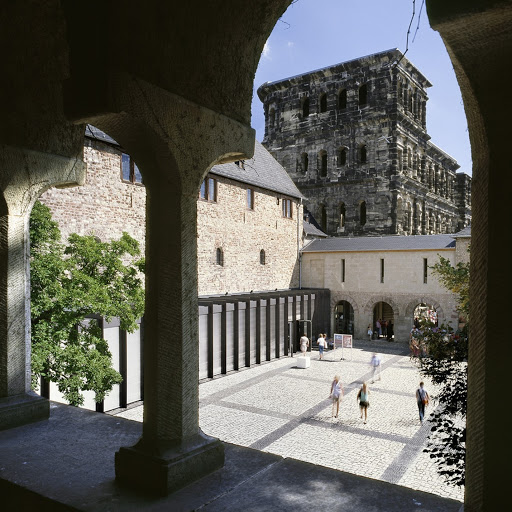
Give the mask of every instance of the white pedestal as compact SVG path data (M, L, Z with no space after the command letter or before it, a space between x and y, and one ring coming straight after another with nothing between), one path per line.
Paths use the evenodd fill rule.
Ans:
M310 357L308 356L299 356L297 359L297 367L302 368L306 368L310 367Z

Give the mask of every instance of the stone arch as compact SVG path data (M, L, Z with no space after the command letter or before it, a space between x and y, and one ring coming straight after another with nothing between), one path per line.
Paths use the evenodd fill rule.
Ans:
M341 293L333 292L331 295L330 306L331 312L339 301L345 301L351 304L354 311L354 315L359 315L361 310L360 306L354 298L349 294L343 292Z
M440 303L436 300L426 296L422 296L408 302L404 309L404 313L406 317L412 317L415 309L417 305L423 303L433 305L438 314L438 317L447 318L444 310Z
M339 110L344 110L347 106L347 92L346 88L342 88L344 89L339 90L337 96L337 106Z
M388 304L392 307L395 316L401 315L400 307L396 301L392 297L388 295L375 295L366 302L363 309L365 315L369 315L372 314L375 304L380 302L384 302Z

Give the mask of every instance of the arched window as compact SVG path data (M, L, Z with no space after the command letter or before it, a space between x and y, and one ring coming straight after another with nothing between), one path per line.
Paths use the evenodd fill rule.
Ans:
M275 124L276 114L275 110L273 107L269 112L269 125L272 129L273 128Z
M319 109L320 113L328 112L327 111L327 95L324 93L320 95L319 100Z
M261 265L265 265L266 263L266 257L264 249L260 250L260 263Z
M340 228L344 228L345 226L346 208L344 203L342 203L340 204L339 213L339 217L340 221L339 226Z
M304 98L302 105L302 113L303 117L308 117L310 113L310 101L308 97Z
M366 203L367 202L363 201L360 203L359 210L360 225L363 226L366 224Z
M327 175L327 155L326 151L322 150L319 154L319 166L320 176L322 177L326 177Z
M359 101L359 105L362 106L367 104L368 96L368 89L367 84L363 84L359 89L358 94Z
M338 93L338 109L345 109L347 106L347 91L345 88Z
M359 157L360 155L360 163L364 164L367 163L367 149L366 145L362 145L360 148Z
M327 213L325 205L321 205L320 208L320 215L321 227L324 232L327 232Z
M302 153L301 158L302 171L305 173L308 171L309 162L308 155L307 153Z
M224 259L223 252L222 248L217 248L216 251L216 264L220 266L223 266L224 264Z
M347 152L346 148L339 148L337 154L337 165L338 167L345 166L347 161Z

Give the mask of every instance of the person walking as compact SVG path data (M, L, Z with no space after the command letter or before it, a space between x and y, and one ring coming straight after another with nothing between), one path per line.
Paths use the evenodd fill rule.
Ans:
M423 380L419 385L418 389L416 391L416 397L419 413L420 422L423 424L425 413L425 408L428 406L430 398L428 393L424 386Z
M343 387L339 375L335 375L335 376L331 384L331 389L330 398L332 398L333 405L332 406L332 412L333 414L336 407L336 413L334 417L337 418L339 413L339 405L341 398L343 395Z
M377 337L378 339L381 335L381 321L380 319L376 321L376 331Z
M370 342L372 339L373 332L371 326L371 324L368 324L367 332L369 339Z
M369 406L369 388L366 381L364 381L357 395L357 400L359 404L361 415L362 420L364 413L364 424L368 423L367 422L367 410Z
M372 367L372 378L371 382L372 384L377 380L381 380L381 376L380 372L381 368L381 360L378 354L374 352L370 362L370 363ZM377 379L375 378L378 377Z
M305 332L304 334L300 339L300 350L303 356L306 356L309 344L309 339L306 334Z
M318 340L317 340L319 351L319 359L321 360L323 359L324 349L327 348L326 345L327 344L325 336L327 335L323 334L319 334Z

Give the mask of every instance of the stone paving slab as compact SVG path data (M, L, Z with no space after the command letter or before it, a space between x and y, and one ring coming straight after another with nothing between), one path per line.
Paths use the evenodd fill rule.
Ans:
M450 486L438 475L434 462L423 452L429 431L429 422L420 425L414 392L420 380L418 370L410 359L407 345L394 342L372 341L354 341L354 349L327 351L323 360L319 360L319 352L311 351L311 365L307 368L298 368L294 357L286 357L219 378L203 381L200 385L200 424L204 432L223 441L257 449L270 453L407 487L462 502L464 489ZM370 385L370 404L367 424L360 418L356 395L363 380L371 381L370 359L374 351L378 352L382 361L381 379ZM335 374L340 374L345 391L338 418L333 418L331 403L329 398L330 384ZM142 420L142 407L119 414L124 417ZM424 379L430 396L435 396L436 386ZM427 411L427 418L433 409L432 405Z
M50 419L0 432L0 503L2 512L36 511L41 512L67 512L71 511L104 512L221 512L266 512L270 511L295 512L317 510L338 512L459 512L461 503L457 501L368 478L228 443L224 443L226 459L224 467L168 496L158 497L136 492L129 487L120 487L115 480L114 453L122 446L132 446L141 436L142 426L139 422L64 405L51 403Z

